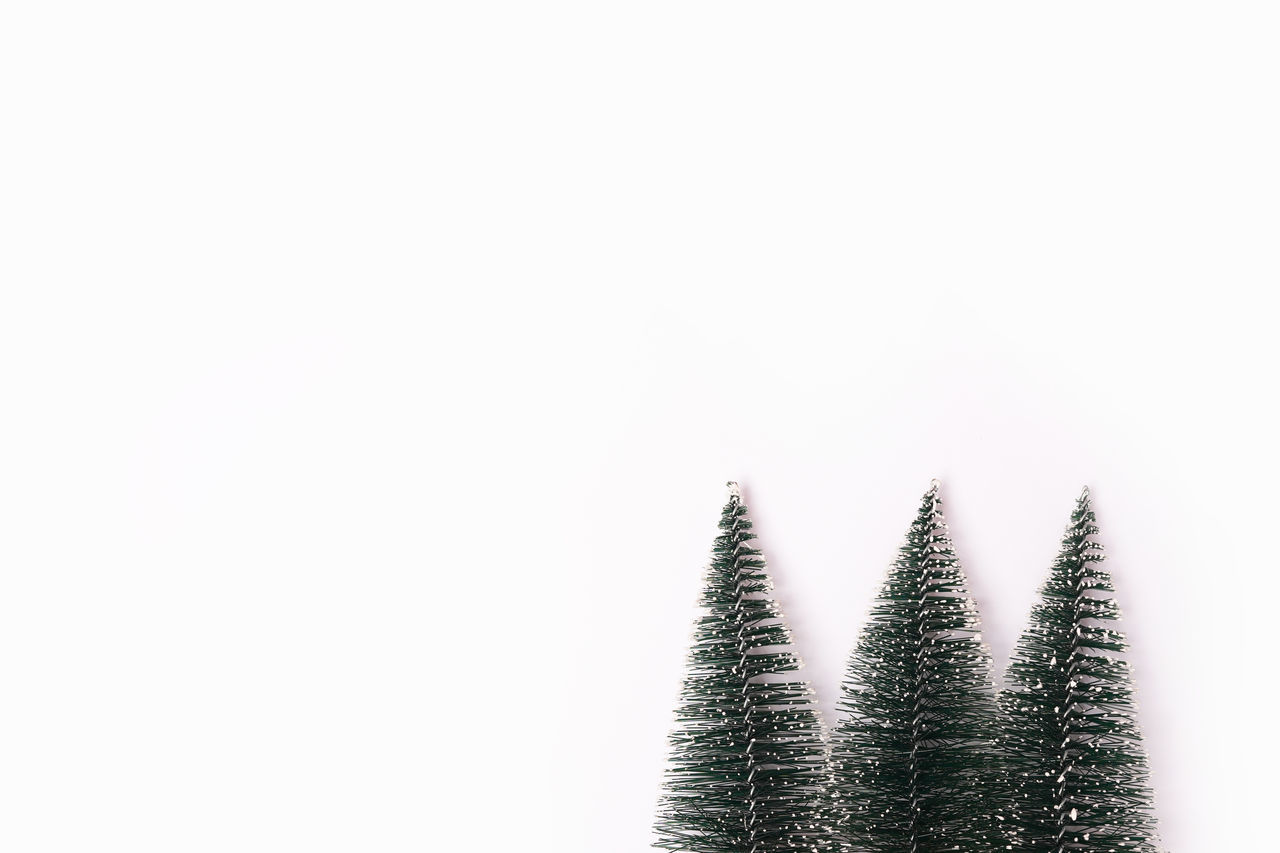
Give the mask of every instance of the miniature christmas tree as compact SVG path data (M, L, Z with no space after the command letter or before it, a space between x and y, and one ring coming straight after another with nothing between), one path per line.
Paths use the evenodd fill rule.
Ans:
M1153 853L1158 849L1144 754L1137 725L1128 664L1121 656L1127 647L1124 635L1113 626L1119 618L1111 577L1101 565L1101 546L1092 539L1098 532L1087 488L1079 499L1064 537L1062 548L1030 616L1029 625L1013 652L1000 702L1013 805L1009 813L1013 849L1022 851L1109 853Z
M1005 843L998 819L999 773L995 773L996 741L993 731L995 704L989 652L982 641L978 614L947 532L936 482L926 495L851 655L838 709L846 714L833 731L831 749L838 834L856 850L891 853L930 853L957 850L972 853L1002 849Z
M704 853L765 853L788 850L825 851L840 849L832 841L823 796L829 777L822 726L810 685L792 675L802 667L777 602L770 597L772 586L761 552L749 544L756 538L736 484L729 483L730 497L723 513L701 600L703 612L697 621L671 742L672 752L656 823L657 848Z

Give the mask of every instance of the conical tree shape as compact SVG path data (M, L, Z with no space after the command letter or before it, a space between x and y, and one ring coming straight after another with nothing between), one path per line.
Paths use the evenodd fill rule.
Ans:
M936 482L926 495L850 657L838 709L846 714L832 732L831 755L835 799L841 816L837 831L855 850L891 853L931 853L957 850L968 853L1003 849L1004 840L996 815L998 773L993 773L996 745L993 727L996 713L989 652L982 641L978 614L947 532Z
M1141 745L1128 664L1121 656L1127 648L1125 636L1113 626L1120 616L1110 575L1101 565L1101 547L1093 538L1098 532L1087 488L1079 499L1064 536L1062 548L1030 616L1028 625L1012 655L1000 701L1012 804L1010 816L1012 849L1047 853L1092 852L1154 853L1158 849L1145 754Z
M655 826L658 848L703 853L767 853L786 850L835 851L822 795L829 779L822 726L810 685L792 675L802 666L777 602L770 597L772 586L761 552L752 546L752 525L735 483L730 483L730 497L723 513L701 600L703 612L697 621L671 742L671 759Z

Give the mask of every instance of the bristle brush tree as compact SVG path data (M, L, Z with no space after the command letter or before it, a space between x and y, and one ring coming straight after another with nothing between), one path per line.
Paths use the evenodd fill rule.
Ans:
M1004 840L997 815L999 792L994 733L995 700L989 652L982 641L978 613L945 526L936 480L925 496L850 657L837 710L846 715L835 725L830 742L837 835L854 850L890 853L978 852L1004 849Z
M756 537L736 483L729 483L730 496L723 512L701 599L702 612L696 624L670 745L671 755L655 827L657 848L702 853L768 853L793 850L830 851L842 849L833 839L824 796L829 777L823 731L810 684L794 675L802 667L777 601L771 597L772 584L761 552L750 544Z
M1155 853L1158 849L1146 761L1136 721L1129 665L1122 657L1127 647L1125 635L1114 627L1119 615L1110 574L1101 566L1103 555L1087 488L1078 501L1063 538L1062 547L1029 618L1029 624L1013 652L1000 699L1011 807L1009 815L1011 849L1036 853Z

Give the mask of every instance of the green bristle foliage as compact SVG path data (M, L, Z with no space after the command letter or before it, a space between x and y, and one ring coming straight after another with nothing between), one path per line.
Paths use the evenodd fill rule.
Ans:
M1099 532L1087 489L1078 500L1059 553L1010 662L1000 702L1008 776L1010 848L1037 853L1157 853L1158 845L1146 760L1137 723L1125 635L1115 627L1119 616L1111 575L1102 566L1102 546L1093 539Z
M801 667L760 551L751 544L756 534L735 485L730 483L731 496L724 510L707 575L671 742L671 756L655 827L657 848L702 853L770 853L774 851L838 851L824 797L829 778L824 732L809 683L794 676Z
M978 614L947 531L936 484L926 495L850 657L838 710L845 715L832 732L833 801L839 816L837 832L854 850L889 853L992 852L1003 847L1003 833L997 817L999 794L994 727L995 703L989 652L982 641Z

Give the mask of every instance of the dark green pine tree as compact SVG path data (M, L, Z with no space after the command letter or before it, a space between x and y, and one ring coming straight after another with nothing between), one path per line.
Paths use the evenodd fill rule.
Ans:
M657 848L702 853L767 853L790 850L829 851L840 849L832 842L823 793L829 780L823 729L810 685L793 674L802 667L778 603L770 597L772 586L761 552L750 544L756 537L736 484L729 483L730 497L723 513L701 599L702 613L697 621L671 742L671 759L655 826Z
M1140 742L1124 634L1114 627L1119 615L1110 574L1101 566L1103 548L1092 538L1099 532L1086 488L1077 502L1060 551L1029 618L1029 624L1012 654L1000 703L1012 803L1009 814L1013 849L1041 853L1121 853L1155 853L1158 849L1145 754Z
M967 853L1002 849L1005 843L998 819L999 774L993 772L997 749L994 725L996 711L990 654L982 640L978 613L950 539L935 482L924 498L851 655L838 707L845 714L832 733L831 752L839 835L856 850L890 853L931 853L957 850Z

